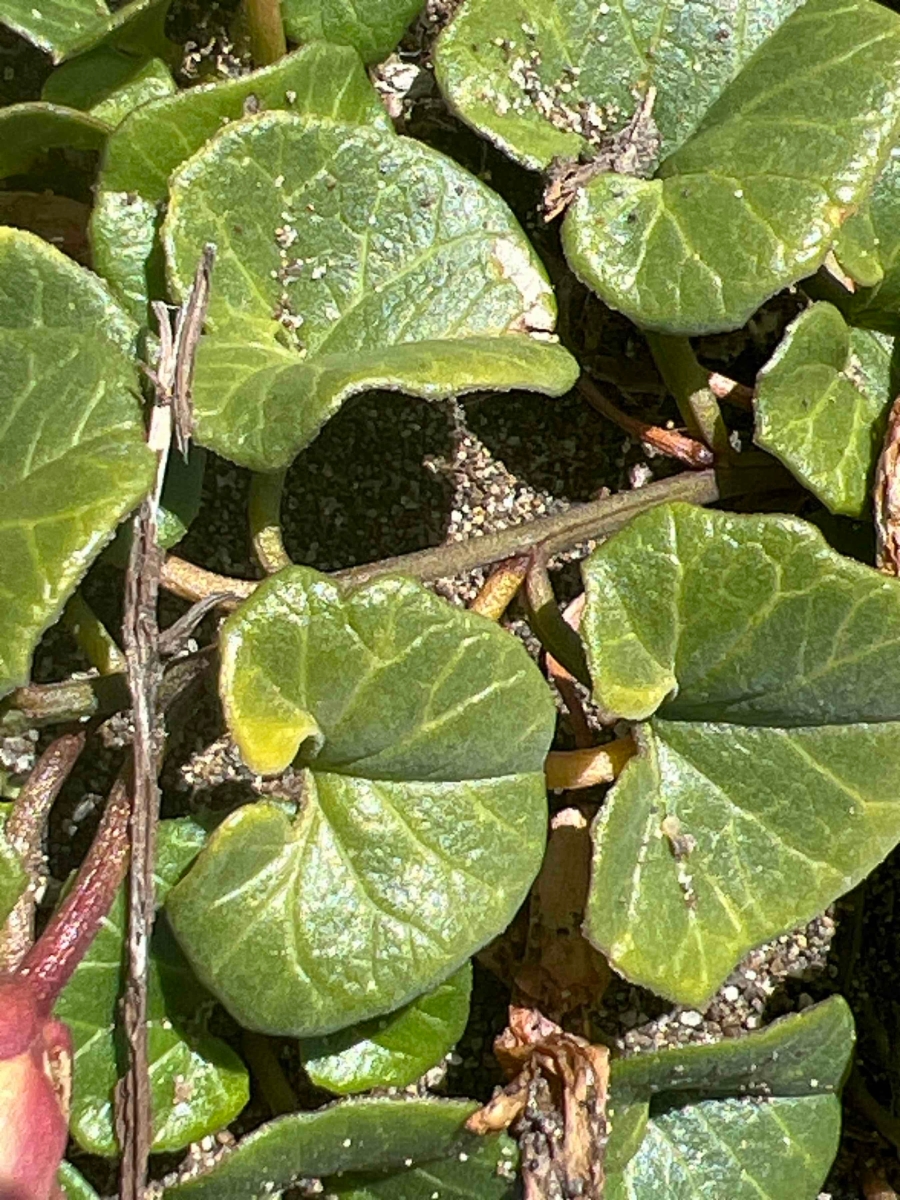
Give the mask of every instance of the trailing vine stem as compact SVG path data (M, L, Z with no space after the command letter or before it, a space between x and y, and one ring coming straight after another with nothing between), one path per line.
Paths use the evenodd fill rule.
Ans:
M663 381L675 399L690 434L704 442L720 460L728 459L730 450L728 432L715 394L709 384L710 373L698 363L688 337L678 337L645 331L645 337Z
M676 475L638 489L571 506L568 510L510 527L501 531L334 572L332 578L355 587L382 575L401 574L424 582L460 574L495 562L525 554L540 544L547 555L569 550L584 542L609 535L640 513L665 502L682 501L703 505L717 501L724 495L713 469ZM225 593L221 607L233 608L255 590L257 582L222 576L170 555L162 565L161 586L184 598L197 601L215 592Z
M246 17L253 61L255 67L263 67L276 62L287 53L287 47L279 0L244 0L244 9Z

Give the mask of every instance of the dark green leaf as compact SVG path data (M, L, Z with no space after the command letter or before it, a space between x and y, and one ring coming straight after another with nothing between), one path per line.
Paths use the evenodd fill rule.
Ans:
M282 11L286 34L294 41L303 43L320 39L328 42L355 47L366 63L374 63L384 58L393 50L416 15L423 6L423 0L380 0L368 5L356 5L326 0L283 0Z
M755 442L781 462L833 512L862 518L870 513L872 477L882 444L886 420L893 396L891 388L891 347L880 335L864 330L849 330L837 308L825 302L812 305L789 326L777 351L759 375L755 403L756 423Z
M895 151L877 181L867 203L859 214L851 217L842 228L835 246L835 251L844 269L863 286L842 301L841 307L849 323L895 335L900 333L900 151Z
M221 690L229 726L251 770L274 774L296 760L305 796L294 820L273 803L242 807L223 822L190 872L170 894L167 906L175 931L198 973L242 1024L265 1032L310 1037L394 1010L440 982L509 923L537 872L544 844L546 816L543 763L554 730L553 698L522 644L487 619L452 608L416 583L395 579L377 580L345 595L326 577L299 566L266 581L223 627Z
M133 347L135 330L98 279L31 234L0 228L0 372L4 380L0 414L0 695L27 680L32 651L122 517L139 501L152 482L155 458L145 444Z
M900 745L897 734L900 663L892 648L900 636L900 583L832 552L812 526L788 517L738 516L673 504L644 515L599 548L584 565L587 601L583 626L596 699L606 714L643 722L636 730L640 748L609 795L594 827L595 853L586 925L589 936L629 978L684 1003L704 1003L747 949L815 914L862 879L900 839Z
M187 462L178 454L172 453L168 459L158 513L158 542L165 549L171 549L182 539L200 510L207 452L192 443L189 449ZM132 538L132 523L125 523L120 526L115 538L106 551L107 560L124 569L127 564Z
M819 268L842 222L866 197L890 151L900 113L900 17L870 0L809 0L768 39L710 109L695 133L664 162L653 180L604 173L588 184L570 209L562 229L565 253L578 275L608 303L644 326L671 333L690 334L739 327L769 296Z
M251 96L259 109L285 108L338 121L388 124L386 114L353 49L322 44L306 46L271 66L228 82L198 86L143 106L124 121L110 140L102 167L91 229L95 265L136 319L144 322L148 295L161 295L161 286L149 287L148 272L152 272L158 208L166 200L169 176L228 121L240 118Z
M206 1013L212 1000L195 979L164 923L158 923L153 935L149 980L148 1011L150 1079L155 1151L175 1151L229 1123L245 1105L249 1096L247 1071L230 1047L206 1031ZM114 1091L123 1067L116 1025L124 974L124 893L122 889L94 943L56 1004L55 1014L70 1026L75 1046L73 1095L70 1118L71 1134L85 1151L110 1157L117 1153L113 1116ZM169 888L189 866L206 840L205 830L188 819L160 823L156 882L158 902L162 903Z
M87 112L111 127L117 126L132 110L145 103L173 93L176 89L169 69L160 58L135 58L105 45L62 65L49 76L42 90L42 100Z
M661 1194L700 1199L715 1196L783 1200L816 1195L834 1156L840 1125L838 1094L848 1067L854 1040L852 1016L843 998L835 997L800 1014L792 1014L753 1034L737 1039L631 1056L613 1062L610 1083L611 1135L607 1153L607 1191L612 1200L654 1200Z
M77 110L41 101L14 105L0 109L0 178L27 173L34 161L51 149L66 149L99 152L104 147L111 127L96 117Z
M467 0L438 41L435 58L436 75L445 95L463 118L518 160L535 169L546 168L555 157L570 158L596 153L635 111L636 97L652 86L658 90L652 113L661 139L660 153L667 156L693 132L720 93L769 34L798 6L802 0L736 0L726 6L691 0L674 7L665 0L647 0L635 6L593 0L544 0L539 5L523 0Z
M462 1125L478 1105L469 1101L397 1100L347 1100L328 1108L285 1116L266 1124L248 1136L208 1174L167 1190L164 1195L192 1200L259 1200L291 1185L297 1178L322 1177L329 1187L343 1172L398 1170L418 1164L435 1165L439 1160L462 1154L474 1155L484 1140L467 1133ZM497 1144L498 1139L488 1139L488 1145Z
M107 38L128 43L128 26L151 26L158 18L153 9L165 11L167 0L134 0L112 8L102 0L5 0L0 19L7 25L50 54L56 63L88 49Z
M240 464L262 471L287 465L350 394L377 386L435 398L475 389L526 387L556 395L569 390L577 376L577 364L552 336L556 305L546 275L508 207L479 181L432 149L379 129L299 118L275 111L230 125L174 175L164 239L171 274L180 293L188 286L202 245L217 242L216 284L210 304L207 336L199 348L194 388L197 440Z
M402 1087L414 1082L428 1070L441 1062L462 1035L468 1019L472 977L471 963L467 963L441 985L419 997L400 1010L322 1037L303 1040L299 1045L301 1061L313 1083L340 1096L369 1090L375 1087Z
M506 1135L479 1138L474 1144L440 1159L396 1167L388 1171L344 1175L330 1178L326 1181L327 1193L346 1200L434 1200L436 1195L441 1200L516 1200L521 1195L517 1171L519 1157L516 1143Z

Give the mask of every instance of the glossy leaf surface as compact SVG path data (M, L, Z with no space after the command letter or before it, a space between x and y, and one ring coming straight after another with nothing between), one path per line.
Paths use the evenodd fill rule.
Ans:
M113 8L101 0L4 0L1 21L50 54L56 62L88 49L109 36L122 32L130 24L139 23L165 4L165 0L133 0Z
M822 302L807 309L791 324L772 359L759 375L755 400L756 427L755 442L781 462L833 512L861 518L870 513L873 472L882 446L885 424L892 400L889 342L866 330L850 330L835 306Z
M748 949L815 914L865 876L900 839L897 659L891 647L900 635L900 583L830 550L816 529L790 517L731 515L672 504L638 518L594 553L583 568L588 598L583 626L596 699L606 713L638 721L639 756L631 760L607 799L593 830L595 849L586 927L589 937L627 977L686 1004L702 1004Z
M229 1123L249 1099L248 1073L230 1046L206 1032L206 1019L212 1000L195 979L163 921L154 931L151 953L148 1004L149 1063L155 1152L178 1150ZM69 1025L75 1045L73 1093L70 1121L72 1136L88 1152L108 1156L118 1153L113 1120L114 1093L122 1068L117 1019L124 974L125 934L124 890L120 893L103 927L57 1004L55 1014ZM162 903L168 890L194 859L206 839L205 830L188 819L160 823L156 881L158 903Z
M496 1139L481 1139L464 1131L463 1124L477 1105L468 1101L402 1100L350 1100L313 1112L300 1113L276 1119L250 1134L212 1172L166 1191L165 1195L190 1200L243 1200L282 1189L301 1177L317 1177L339 1186L338 1173L379 1170L401 1172L422 1163L430 1169L447 1157L474 1153L484 1143L497 1145ZM488 1191L489 1200L505 1195Z
M26 681L33 649L119 521L138 503L153 478L154 457L145 444L133 347L134 329L98 279L31 234L4 228L0 232L0 372L4 380L0 412L0 695Z
M574 383L578 365L551 337L556 305L543 269L505 202L453 162L427 147L378 129L310 120L274 111L229 126L174 175L164 237L170 272L179 293L188 285L201 247L210 240L218 243L217 283L210 305L207 335L198 353L194 393L198 440L228 458L259 471L287 465L350 394L372 388L393 388L429 398L483 388L530 388L560 395Z
M87 1182L78 1170L66 1161L61 1165L58 1175L58 1182L65 1200L98 1200L98 1194Z
M303 43L318 40L355 47L366 63L375 63L386 57L396 46L423 5L423 0L383 0L367 5L344 4L341 0L282 0L282 13L286 34L292 41Z
M648 0L638 5L596 3L592 0L550 0L534 5L525 0L466 0L438 42L435 59L437 78L446 97L463 118L515 158L534 169L546 168L554 158L590 157L634 113L637 95L652 86L658 91L653 111L663 157L675 149L693 132L715 100L765 38L798 6L801 0L740 0L722 6L691 0L674 7L665 0Z
M96 269L105 277L136 320L145 321L148 294L162 295L161 266L153 262L158 208L167 198L169 176L229 121L240 118L251 96L260 110L284 108L346 122L387 123L386 114L353 49L319 44L301 48L273 65L234 80L195 87L151 103L134 112L112 136L101 169L97 201L92 219L91 234Z
M809 0L768 39L710 109L694 134L665 160L653 180L603 173L586 186L570 209L562 229L565 252L576 273L608 303L644 326L670 333L693 334L739 327L769 296L819 268L841 224L867 196L890 151L900 113L900 17L869 0Z
M878 179L866 204L861 211L847 221L835 246L836 253L843 267L863 285L842 301L841 308L849 323L895 335L900 333L900 151L895 150ZM869 252L866 256L861 253L860 247Z
M315 1085L339 1095L363 1092L375 1087L403 1087L415 1081L431 1068L439 1064L460 1038L468 1020L472 978L472 963L467 963L447 980L398 1011L323 1037L303 1040L299 1043L300 1056L308 1075Z
M475 1144L439 1159L397 1167L390 1171L340 1175L328 1180L328 1192L344 1200L433 1200L436 1193L443 1200L517 1200L521 1193L517 1172L519 1154L517 1144L508 1135L480 1137Z
M444 980L511 920L538 869L545 840L546 805L542 767L555 725L549 690L521 644L483 617L455 610L416 583L395 579L378 580L344 596L328 578L306 568L291 568L263 583L223 628L220 686L229 727L249 767L263 774L279 772L294 760L302 771L303 801L294 819L272 802L244 806L225 819L190 872L170 894L167 907L174 929L199 975L243 1025L268 1032L309 1038L395 1009Z

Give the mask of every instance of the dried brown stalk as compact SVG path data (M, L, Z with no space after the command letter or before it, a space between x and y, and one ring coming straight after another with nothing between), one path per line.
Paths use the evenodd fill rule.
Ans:
M531 560L531 555L519 555L506 560L497 565L487 579L478 594L469 606L471 610L498 622L521 587L527 575Z
M700 441L677 432L647 423L623 411L589 378L582 375L577 388L594 408L636 439L654 448L662 454L681 461L694 468L710 467L715 459L711 449Z
M156 403L152 411L147 443L157 452L156 484L134 519L131 552L127 571L123 634L129 686L132 698L134 786L131 826L131 865L128 900L128 970L121 1007L123 1025L130 1061L120 1091L117 1116L123 1153L120 1176L120 1200L143 1200L152 1138L147 1039L147 969L155 906L153 877L159 804L158 775L163 740L158 701L162 677L157 610L162 554L158 542L158 506L173 432L180 451L186 454L192 423L190 390L194 358L205 315L215 248L206 246L195 276L194 284L172 327L166 305L154 304L160 331L160 357L155 377Z
M882 450L877 466L873 497L876 537L876 564L881 571L894 576L900 575L900 396L894 402L889 417Z

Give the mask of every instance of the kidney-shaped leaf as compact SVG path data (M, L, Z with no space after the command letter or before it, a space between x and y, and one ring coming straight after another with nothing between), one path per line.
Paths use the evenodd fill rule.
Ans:
M154 457L145 444L133 347L134 329L98 279L32 234L0 228L0 374L4 380L0 407L0 695L27 680L32 651L122 517L138 502L153 480Z
M148 1013L148 1048L154 1152L176 1151L229 1123L249 1099L248 1073L238 1057L225 1043L206 1032L206 1016L212 1000L194 977L164 923L158 922L153 934L149 972ZM70 1127L73 1138L89 1153L112 1156L118 1153L113 1117L114 1093L123 1067L116 1028L124 975L125 935L125 903L122 889L92 946L57 1002L55 1015L66 1022L72 1032L75 1051ZM202 847L206 834L201 827L186 819L160 823L156 878L157 898L162 903L169 887L180 876Z
M789 326L774 356L759 374L755 402L755 442L774 455L833 512L860 518L869 514L872 476L883 439L885 422L891 403L891 343L868 330L849 329L836 307L824 302L812 305Z
M111 35L115 35L131 24L138 26L155 21L154 9L160 9L168 0L135 0L122 4L109 5L102 0L5 0L0 20L50 54L56 62L86 50Z
M809 0L768 39L716 101L693 136L665 160L653 180L610 174L600 175L581 192L565 219L562 243L575 271L608 303L644 326L672 333L698 333L739 327L769 296L819 268L842 222L866 197L891 149L900 109L900 17L870 0Z
M357 54L350 48L317 43L301 48L273 65L236 79L190 88L136 109L111 136L102 162L96 205L92 216L91 237L95 265L137 321L145 322L148 296L160 298L165 293L159 263L154 262L158 210L167 198L169 176L229 121L240 118L248 101L260 110L283 108L345 122L362 122L388 126L386 113L367 77Z
M282 9L285 30L289 38L297 42L307 42L320 39L333 43L353 46L367 63L379 62L397 45L406 29L423 5L423 0L379 0L367 5L353 5L334 0L283 0Z
M613 1063L610 1082L611 1134L607 1155L607 1192L611 1200L653 1200L662 1195L694 1200L723 1195L748 1200L784 1200L816 1196L834 1157L840 1132L840 1090L853 1048L853 1021L845 1001L837 996L800 1014L791 1015L741 1039L631 1056Z
M210 1172L166 1190L165 1196L187 1200L246 1200L252 1196L272 1194L305 1177L323 1178L328 1192L340 1187L343 1173L382 1170L402 1180L408 1171L414 1180L422 1170L439 1169L449 1156L479 1156L485 1152L509 1151L509 1140L504 1137L480 1138L466 1132L463 1124L478 1105L468 1101L402 1100L350 1100L313 1112L299 1113L276 1119L250 1134ZM488 1188L483 1194L487 1200L505 1200L506 1192ZM419 1192L409 1192L407 1200L414 1200Z
M174 93L176 85L166 64L159 58L136 57L107 46L101 46L87 54L81 55L58 68L47 79L42 89L42 100L84 111L113 127L117 126L132 110L145 103Z
M197 440L239 463L262 471L286 466L350 394L370 388L392 388L431 398L479 388L530 388L560 395L574 384L578 366L552 336L556 306L543 269L505 202L459 166L430 148L380 129L301 118L275 111L230 125L178 171L173 180L164 243L177 291L185 290L203 244L217 243L216 283L209 310L210 334L200 343L194 387Z
M407 1164L380 1172L347 1173L327 1179L327 1194L346 1200L434 1200L435 1194L442 1200L517 1200L521 1195L517 1171L519 1158L518 1147L511 1138L504 1135L480 1138L474 1143L438 1159Z
M900 661L893 650L900 637L900 583L833 552L816 529L794 518L769 516L738 516L672 504L640 517L596 551L584 566L587 600L583 626L595 696L606 713L642 722L636 730L641 752L624 770L594 825L595 849L586 927L589 937L626 976L684 1003L703 1004L746 950L820 911L865 876L900 839Z
M299 1044L300 1057L313 1084L339 1095L358 1093L377 1087L403 1087L413 1082L441 1061L462 1035L468 1019L472 979L471 962L467 964L436 988L420 996L399 1011L318 1038L304 1039Z
M651 86L658 89L653 111L663 156L669 154L691 134L723 89L762 42L803 0L744 0L717 6L694 0L673 7L667 0L650 0L629 6L585 0L545 0L540 5L523 0L466 0L438 41L435 57L436 75L445 95L463 118L523 164L538 169L548 166L554 157L572 158L593 153L634 113L637 95Z
M417 584L399 579L378 580L345 595L326 577L305 568L291 568L263 583L223 628L221 691L230 728L251 770L279 772L299 754L305 793L295 819L274 803L242 807L223 822L185 878L170 892L167 907L175 931L198 974L242 1024L265 1032L310 1037L391 1011L442 981L510 922L538 869L545 840L546 807L542 767L555 725L552 697L521 643L482 617L454 609Z

